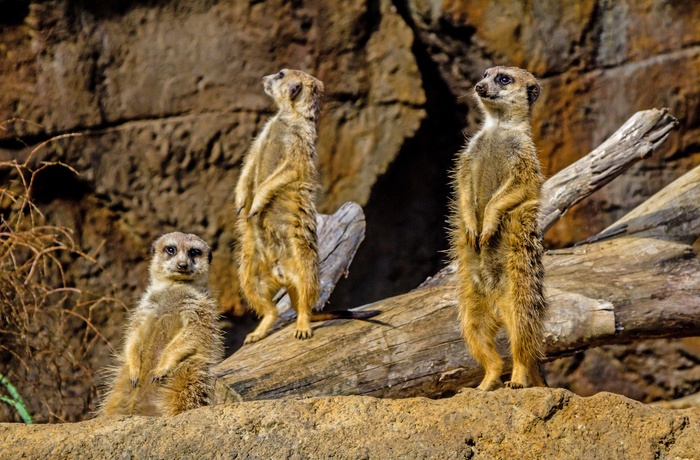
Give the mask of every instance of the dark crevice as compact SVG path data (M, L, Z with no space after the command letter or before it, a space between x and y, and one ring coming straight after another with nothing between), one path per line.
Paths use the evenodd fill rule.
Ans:
M426 95L426 116L416 134L406 141L386 173L379 177L372 190L371 196L364 209L367 224L365 240L360 247L350 268L348 277L339 283L330 300L330 308L348 308L402 293L414 288L444 265L445 261L444 251L447 247L446 219L451 191L449 184L449 174L456 152L462 147L464 140L462 131L466 123L466 107L457 104L447 84L441 77L438 66L431 58L424 43L420 41L417 28L404 1L395 1L394 6L407 24L413 29L415 38L412 50L417 62Z
M48 203L56 199L64 199L74 201L80 201L83 197L91 192L89 185L85 182L80 180L78 176L71 170L63 165L51 165L38 171L34 178L34 184L31 195L32 200L37 204Z
M357 22L357 30L354 31L355 36L359 37L357 42L358 48L364 48L366 44L374 33L379 29L382 17L380 9L380 0L371 0L367 2L367 8L361 20Z
M2 30L3 26L12 26L21 25L29 14L30 0L23 1L19 0L0 0L0 30Z
M445 18L441 17L438 22L439 24L439 30L447 36L461 43L466 46L472 43L472 38L476 32L476 27L469 25L456 26L451 21L447 21ZM414 33L419 33L414 27Z

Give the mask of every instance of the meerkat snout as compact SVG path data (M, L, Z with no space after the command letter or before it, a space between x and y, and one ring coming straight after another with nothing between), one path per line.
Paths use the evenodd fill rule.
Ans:
M485 83L481 82L475 86L475 90L478 95L482 97L484 97L487 93L487 86Z

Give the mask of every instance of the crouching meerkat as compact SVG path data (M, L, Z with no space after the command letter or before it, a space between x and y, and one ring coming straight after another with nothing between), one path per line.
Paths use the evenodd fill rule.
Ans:
M478 389L491 390L500 387L503 362L495 346L495 334L504 324L509 336L513 361L511 380L505 385L512 388L546 385L540 366L542 353L543 325L547 304L543 291L542 247L538 225L541 191L544 180L531 132L531 107L540 94L539 85L531 74L523 69L511 67L496 67L486 70L482 80L475 85L475 97L486 119L480 129L459 154L453 176L455 196L451 218L451 254L457 265L459 312L463 336L474 358L484 367L485 375Z
M317 126L324 89L322 82L302 71L285 69L262 79L265 93L273 99L278 109L277 114L269 120L252 144L244 160L242 171L235 190L235 205L237 216L239 279L242 294L248 305L262 319L256 329L246 337L245 343L255 342L265 338L279 313L272 298L281 287L286 288L297 315L295 338L306 339L312 336L310 322L337 318L366 319L379 312L338 311L321 313L311 311L319 296L319 270L315 197L319 184L316 162Z
M213 393L212 367L221 361L223 354L222 334L217 325L217 305L207 287L211 253L210 247L196 235L176 232L163 235L153 243L149 285L127 323L124 349L119 356L112 381L101 409L101 414L144 415L174 415L190 409L209 404Z

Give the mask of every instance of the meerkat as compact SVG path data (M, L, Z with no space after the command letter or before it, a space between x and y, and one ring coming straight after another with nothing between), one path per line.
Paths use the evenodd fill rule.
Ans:
M207 287L211 254L211 248L197 235L176 232L163 235L153 243L149 285L127 323L124 349L119 355L112 382L101 409L103 415L174 415L190 409L210 404L213 393L212 367L221 361L223 354L222 334L217 325L217 306Z
M478 389L491 390L502 386L501 377L503 361L496 349L494 336L503 324L509 334L513 361L511 379L505 386L512 388L547 386L539 366L542 355L543 325L547 304L543 290L542 244L538 223L543 176L531 132L531 109L541 90L533 75L523 69L511 67L493 67L486 71L482 80L475 85L475 97L485 119L480 129L459 154L453 176L455 196L451 218L451 255L457 266L459 312L462 333L473 356L484 367L485 375Z
M266 337L279 313L272 298L280 288L285 287L297 314L295 338L306 339L312 336L310 322L337 318L366 319L379 313L339 311L320 313L312 310L319 297L319 269L315 199L319 184L316 162L317 127L324 89L323 83L312 76L299 70L282 69L278 73L262 77L264 92L274 100L278 110L253 142L245 159L235 191L235 205L237 217L239 280L242 294L248 305L262 318L257 328L246 337L245 343L256 342Z

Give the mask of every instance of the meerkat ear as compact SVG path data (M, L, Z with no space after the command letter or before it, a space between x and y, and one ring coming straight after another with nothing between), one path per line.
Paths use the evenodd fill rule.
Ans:
M208 263L211 264L213 258L213 254L211 250L209 250L208 253Z
M154 256L156 249L156 242L153 242L152 246L151 244L150 252L151 256Z
M539 85L537 83L527 86L527 90L528 104L531 106L538 98L540 94L540 89Z
M321 107L325 89L323 83L318 80L315 83L313 91L315 97L313 97L314 102L311 109L312 113L313 119L317 122L320 115Z
M294 100L297 97L300 92L302 88L302 84L299 82L293 82L288 85L289 90L289 94L290 100Z

